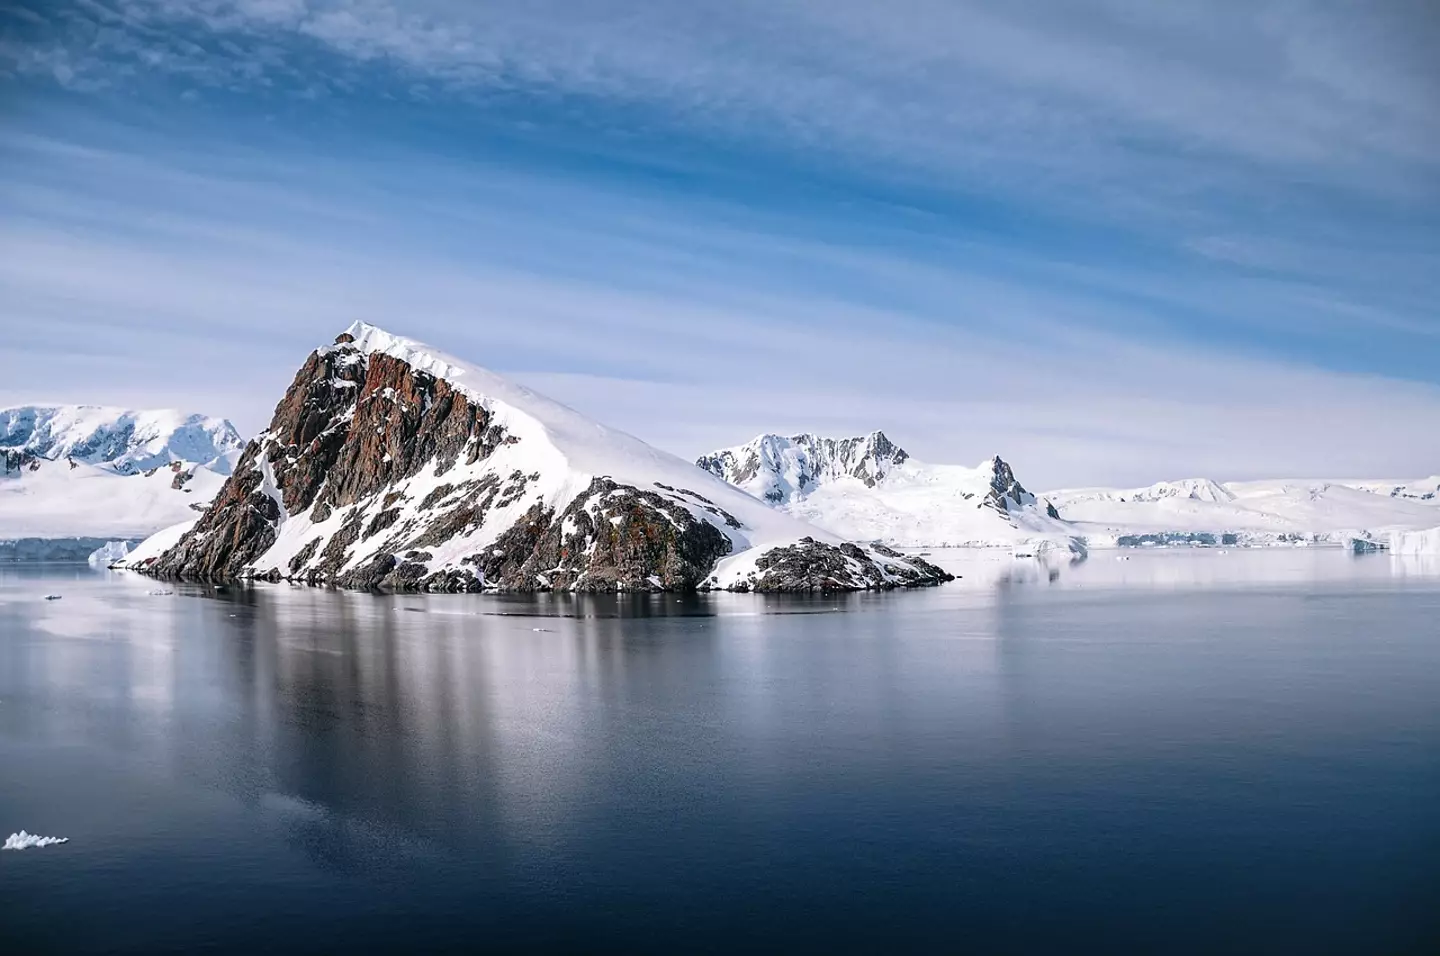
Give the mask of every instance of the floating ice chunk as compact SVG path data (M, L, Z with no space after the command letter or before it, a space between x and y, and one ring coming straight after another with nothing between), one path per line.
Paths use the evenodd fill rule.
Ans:
M44 837L31 834L23 829L10 835L0 849L7 850L20 850L28 848L49 846L68 842L68 838L58 837Z
M162 588L156 588L146 593L150 596L168 596L173 595L174 591Z
M106 567L124 560L128 555L130 550L128 542L121 540L111 540L88 556L87 563L94 567Z

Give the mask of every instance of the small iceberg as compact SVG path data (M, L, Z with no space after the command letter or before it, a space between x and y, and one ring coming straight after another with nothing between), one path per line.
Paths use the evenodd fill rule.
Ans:
M31 834L23 829L10 835L0 849L7 850L20 850L28 848L49 846L68 842L68 838L60 837L45 837Z
M161 588L148 591L148 596L169 596L175 594L172 590Z
M108 542L88 556L87 563L93 567L108 567L119 562L124 561L130 552L129 542L122 540L114 540Z

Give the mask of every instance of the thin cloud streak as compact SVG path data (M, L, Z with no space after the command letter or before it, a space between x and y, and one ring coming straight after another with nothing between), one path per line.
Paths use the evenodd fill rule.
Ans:
M1107 0L1015 4L807 2L717 4L384 2L380 0L90 0L19 7L33 16L0 20L0 61L22 91L13 123L0 133L0 314L15 330L0 363L8 401L68 391L72 400L195 405L258 429L300 356L356 317L374 320L515 375L687 456L767 430L889 431L922 459L966 461L1001 452L1041 484L1138 483L1172 476L1434 472L1440 443L1424 425L1440 412L1435 213L1440 207L1436 65L1420 53L1435 24L1420 8L1344 18L1333 8L1283 2L1236 8Z

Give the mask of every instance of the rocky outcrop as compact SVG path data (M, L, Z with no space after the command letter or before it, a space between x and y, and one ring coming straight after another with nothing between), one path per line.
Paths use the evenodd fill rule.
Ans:
M356 588L539 591L690 591L721 587L767 590L827 590L936 584L950 577L915 558L804 536L804 528L760 557L767 564L743 580L733 580L719 568L726 559L755 546L756 530L739 511L773 522L775 513L694 468L500 380L492 380L506 402L455 381L490 374L440 360L416 344L361 326L363 342L348 334L309 355L276 408L268 429L250 444L214 502L189 532L145 568L148 574L209 579L249 577ZM607 475L591 468L612 458L620 469ZM635 480L651 466L660 480ZM593 463L582 469L569 463L577 458Z
M1024 488L1016 478L1010 465L996 455L991 464L993 474L985 504L1001 513L1008 514L1013 510L1036 505L1038 498ZM1046 515L1053 519L1060 519L1060 514L1053 504L1044 500Z
M745 589L761 592L823 592L868 589L887 589L955 580L954 576L919 558L910 557L898 580L879 565L871 553L852 543L829 544L807 537L791 546L773 549L760 557L756 563L756 572L746 580ZM884 557L901 558L899 553L881 546L870 549Z

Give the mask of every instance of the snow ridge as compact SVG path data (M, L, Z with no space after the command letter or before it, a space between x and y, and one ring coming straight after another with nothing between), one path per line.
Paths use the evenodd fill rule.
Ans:
M30 406L0 409L0 452L10 452L9 458L64 459L107 468L123 474L135 474L176 461L206 463L243 448L243 440L228 420L167 409L135 410L86 405Z
M996 457L974 468L918 462L879 430L864 436L831 439L808 434L786 437L766 433L743 445L717 451L697 459L698 466L793 515L851 539L876 541L895 547L1025 546L1028 551L1059 550L1083 554L1084 545L1050 504L1026 490L1003 459Z

